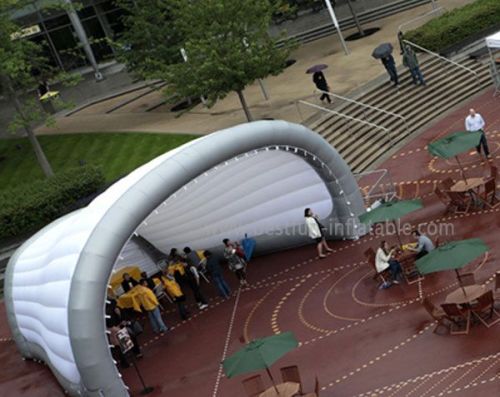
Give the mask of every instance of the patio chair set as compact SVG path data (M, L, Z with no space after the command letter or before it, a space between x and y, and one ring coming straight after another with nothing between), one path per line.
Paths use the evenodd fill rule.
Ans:
M461 214L467 213L473 209L484 208L488 209L495 208L500 204L500 200L497 195L496 189L498 168L490 164L487 176L475 178L469 178L464 181L455 181L451 178L447 178L441 182L435 187L434 192L439 199L446 207L446 213Z
M268 388L265 387L263 379L261 375L255 375L245 379L242 382L247 397L293 397L297 396L308 397L318 397L320 388L318 380L316 376L315 382L314 391L309 393L304 393L300 374L298 366L294 365L280 368L281 377L283 383L278 384Z
M500 304L500 273L495 273L495 283L494 290L487 290L482 286L476 284L472 273L460 276L463 282L462 287L447 296L446 302L442 304L438 307L427 298L423 299L422 303L425 309L428 313L437 323L433 332L437 333L439 329L444 329L452 335L464 335L469 333L471 326L474 322L481 324L488 328L500 322L500 313L494 308Z

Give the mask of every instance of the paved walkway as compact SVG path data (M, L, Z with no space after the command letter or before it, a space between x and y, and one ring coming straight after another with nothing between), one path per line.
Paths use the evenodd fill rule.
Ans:
M398 49L396 34L398 26L403 22L411 19L432 9L430 3L366 25L365 27L377 26L383 29L369 37L348 44L352 54L345 57L337 36L330 36L302 46L290 57L298 61L280 75L266 79L265 84L271 98L268 102L264 100L258 84L251 85L245 91L245 95L255 119L269 118L282 119L294 122L302 122L296 109L295 102L301 99L315 101L313 94L315 88L309 75L304 72L309 66L319 63L324 63L330 65L325 74L334 93L345 94L360 87L367 82L385 73L382 64L370 56L374 47L383 42L390 42ZM51 128L43 127L38 129L39 133L47 134L52 133L94 132L109 131L136 131L205 134L242 123L246 121L236 94L231 93L224 100L220 101L210 110L199 106L180 116L174 113L157 111L148 113L132 111L103 114L108 106L104 103L93 108L93 112L87 112L58 120L56 126ZM473 0L441 0L440 4L449 9L471 2ZM345 37L356 30L344 31ZM396 60L400 62L399 52L396 52Z
M319 379L322 397L404 397L415 396L438 397L450 395L454 397L497 396L500 392L500 339L498 335L500 324L489 329L475 324L467 336L438 335L431 333L435 325L419 303L424 295L439 305L458 286L453 271L429 275L419 284L397 286L379 291L362 253L369 247L377 247L383 238L395 243L395 236L366 236L355 242L331 242L334 252L326 260L317 260L313 245L257 258L249 266L250 287L242 292L233 317L235 299L223 301L216 297L211 286L203 285L204 292L211 297L209 309L200 312L193 307L193 318L180 322L174 309L170 308L164 315L172 330L163 337L152 337L148 325L140 339L145 357L139 363L147 383L156 387L151 397L231 397L243 395L240 376L229 380L221 375L219 368L227 340L227 355L241 348L241 339L252 339L287 330L292 330L300 341L300 347L273 366L274 376L279 380L278 367L298 364L306 392L312 391L315 375ZM475 107L487 120L487 133L494 163L500 166L500 125L499 100L488 91L441 120L410 142L381 166L389 170L402 198L423 198L425 208L404 219L412 225L452 225L445 240L482 237L492 250L464 269L475 273L476 280L490 288L499 265L500 246L497 232L500 227L500 207L492 210L479 210L468 215L448 216L444 214L444 207L432 193L433 185L445 177L461 178L455 162L434 159L426 152L426 145L437 137L463 128L463 120L469 107ZM4 307L0 305L0 379L0 395L23 397L42 396L59 397L64 395L46 367L21 359L10 336L5 320ZM461 156L469 176L482 174L483 166L478 155L473 152ZM140 386L134 369L124 369L122 374L133 395L139 395ZM231 286L235 290L235 280L228 275ZM227 335L231 323L233 331Z

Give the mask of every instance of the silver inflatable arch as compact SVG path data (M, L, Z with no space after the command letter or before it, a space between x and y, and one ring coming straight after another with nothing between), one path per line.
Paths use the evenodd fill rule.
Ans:
M166 250L170 238L179 247L189 244L195 247L208 248L219 246L222 235L240 239L244 230L257 240L258 253L311 243L303 228L303 209L310 206L319 213L324 224L331 226L330 238L357 238L359 234L358 216L364 212L363 201L356 182L349 168L334 148L318 135L302 126L281 121L258 121L223 130L190 142L147 163L113 185L86 207L57 220L37 233L17 251L8 264L5 282L5 298L9 323L18 348L23 357L41 360L47 363L65 390L72 396L121 397L129 395L111 356L105 331L104 311L107 285L120 252L133 234L138 232L159 249Z

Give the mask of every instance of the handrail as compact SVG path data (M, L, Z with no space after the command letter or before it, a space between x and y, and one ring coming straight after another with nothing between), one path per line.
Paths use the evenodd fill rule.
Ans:
M330 92L317 89L316 88L315 92L319 92L323 94L327 94L327 95L341 99L347 102L353 103L358 105L364 107L381 112L394 117L400 118L404 123L407 134L409 131L408 124L406 118L403 116L399 114L371 105L362 102Z
M358 173L354 173L354 177L357 179L358 183L363 178L375 174L382 174L372 185L368 192L363 192L364 196L369 199L370 198L376 198L381 197L388 201L392 200L394 198L398 198L395 187L390 174L387 169L375 169L377 170L366 171ZM382 182L384 178L388 178L388 184L392 189L386 192L373 194L374 191L378 186L382 186L381 182Z
M297 109L303 120L299 107L298 109L298 104L300 104L314 108L319 110L345 118L349 120L355 121L369 126L383 130L388 136L391 147L395 146L394 145L393 140L390 133L388 129L373 123L365 121L331 109L325 108L324 107L301 100L297 100L296 103Z
M421 19L423 19L435 13L442 12L440 11L445 11L447 10L443 7L439 6L440 7L435 8L432 10L417 17L403 23L398 27L398 32L402 32L402 27L408 25Z
M403 40L404 43L414 47L431 55L451 64L468 72L469 73L473 74L473 75L476 79L478 84L480 85L480 81L478 73L471 69L467 67L449 59L416 44L407 40Z

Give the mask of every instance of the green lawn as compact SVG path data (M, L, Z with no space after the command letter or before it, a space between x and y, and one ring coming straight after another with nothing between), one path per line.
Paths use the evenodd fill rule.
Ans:
M139 133L87 133L82 134L39 136L39 140L55 172L69 168L78 167L81 161L101 167L107 181L111 181L131 171L150 160L197 137L190 135ZM43 177L43 173L38 165L33 151L27 139L0 139L0 189L14 187Z

